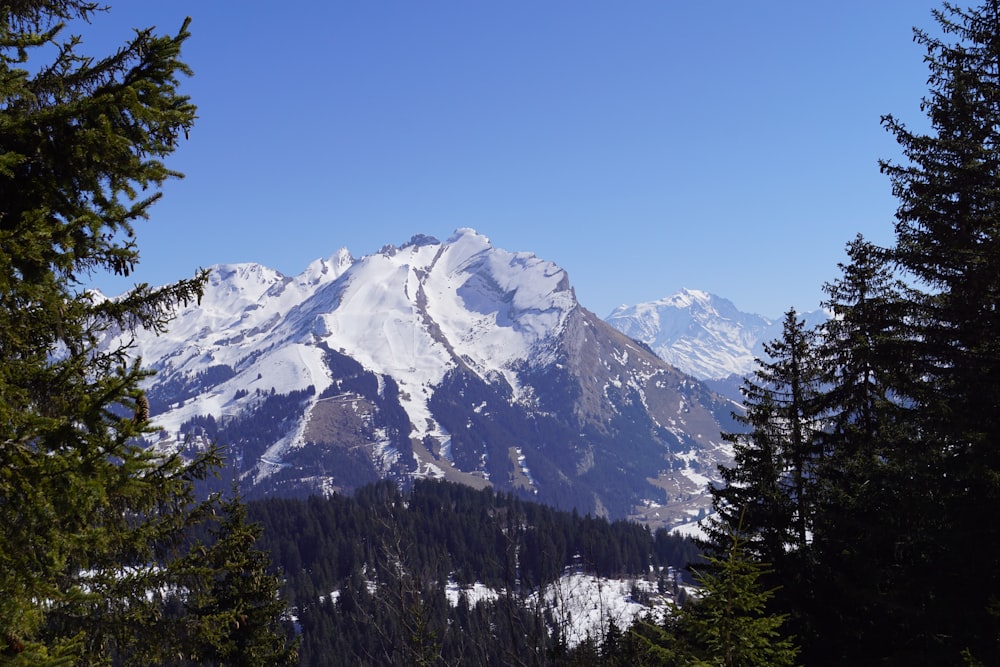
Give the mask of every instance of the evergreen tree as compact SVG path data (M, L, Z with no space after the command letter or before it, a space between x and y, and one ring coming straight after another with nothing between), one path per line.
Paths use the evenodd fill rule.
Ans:
M220 461L213 450L189 462L143 449L138 438L151 431L148 402L138 384L146 376L127 346L107 349L96 344L102 333L147 328L162 332L175 306L200 298L205 274L158 289L140 284L119 299L105 301L85 289L83 280L96 271L129 276L139 260L133 224L146 217L166 180L177 175L162 163L192 126L196 109L178 89L180 76L189 73L179 54L188 33L186 21L174 37L139 29L123 47L107 57L93 58L80 54L81 38L66 36L66 22L96 20L102 11L97 4L81 0L26 0L0 4L0 638L0 664L25 665L163 662L176 657L177 640L165 631L162 591L177 590L188 528L209 514L211 503L194 499L193 483L209 474Z
M785 585L775 607L789 611L812 665L884 661L912 664L1000 663L1000 625L995 611L1000 595L1000 528L982 518L1000 510L1000 354L998 299L1000 295L1000 136L1000 1L990 0L968 11L948 3L934 13L941 33L915 32L930 68L930 93L922 102L933 129L930 134L913 133L891 115L882 120L901 145L906 163L882 163L899 200L895 245L883 250L859 239L850 245L840 280L827 286L834 318L821 330L819 393L803 395L800 427L821 426L801 439L805 456L794 461L778 454L795 432L795 415L786 411L788 394L774 391L793 366L777 358L748 385L746 422L752 433L736 440L736 467L723 475L737 487L715 492L722 522L716 526L716 543L742 504L748 508L747 549L767 561L776 547L762 548L765 536L794 535L773 559L775 574ZM790 466L790 482L775 495L774 462ZM762 514L779 519L774 525L761 520L761 507L777 509ZM793 473L799 461L806 463L801 478ZM807 604L809 591L823 604ZM791 554L803 554L793 568ZM792 499L793 509L778 501Z
M704 569L695 569L696 580L700 587L697 597L676 610L661 626L645 618L631 629L627 646L639 665L661 665L667 667L778 667L795 665L799 650L793 640L782 632L788 615L770 612L768 603L775 593L762 582L767 568L744 550L738 526L730 535L730 544L722 557L710 556Z
M296 650L290 644L279 622L286 605L279 599L280 578L268 572L270 558L255 546L261 532L260 526L246 523L246 507L236 498L222 504L221 520L212 533L210 543L192 550L186 558L183 567L185 588L191 593L181 596L182 613L178 620L188 636L186 650L193 663L269 667L294 664L297 658Z
M733 533L731 546L725 558L709 557L711 569L696 573L696 579L701 588L700 597L684 609L680 623L695 642L694 663L722 667L779 667L794 665L798 650L791 639L780 634L786 615L769 613L766 604L775 592L771 589L761 589L761 577L766 573L763 565L749 557L742 549L738 533Z
M768 360L758 360L758 370L743 385L745 414L735 415L737 421L749 427L749 433L723 434L734 446L734 466L719 469L726 486L711 490L717 518L710 526L710 536L721 554L727 551L729 536L740 523L750 553L767 562L781 561L787 554L806 548L810 540L813 516L815 469L820 459L818 432L821 426L818 411L820 369L817 363L815 333L808 329L793 309L786 314L781 338L764 345Z
M750 429L745 433L727 433L722 436L733 445L734 457L732 467L720 467L723 486L712 489L714 514L706 522L712 550L724 553L726 536L741 520L744 527L745 549L756 558L766 560L779 559L794 540L793 525L794 507L781 486L786 467L783 455L783 443L773 393L765 386L752 386L749 381L744 385L747 413L735 417Z
M710 489L716 515L707 523L707 554L713 558L726 558L735 533L741 541L741 550L757 562L770 564L771 569L763 575L769 586L781 589L771 602L772 609L788 612L796 634L808 633L813 605L817 605L811 550L819 495L817 474L823 458L821 433L824 425L820 399L822 372L818 357L816 332L808 328L792 309L785 316L781 338L764 345L768 360L758 360L758 370L743 386L745 413L735 418L749 428L745 433L723 434L734 446L734 461L732 467L719 467L724 486Z
M863 467L883 459L891 442L900 438L914 415L902 398L911 392L915 381L912 361L914 340L908 317L908 290L894 274L887 251L866 241L860 235L847 245L848 262L837 265L842 274L840 278L823 286L829 298L822 304L833 316L820 327L819 357L823 372L821 402L829 425L824 429L824 449L829 456L837 455L846 460L862 462Z
M771 427L777 429L786 471L782 486L785 493L792 503L793 513L794 547L803 548L808 544L812 528L814 471L821 454L817 449L816 433L821 427L817 413L817 404L819 373L815 353L815 333L807 328L793 308L785 315L782 337L764 346L768 361L761 362L756 375L761 387L771 395L777 419L772 422Z
M926 48L929 91L922 104L932 127L928 134L913 132L893 116L884 117L884 125L896 138L906 159L902 164L882 162L899 202L892 258L914 285L911 320L917 325L914 360L920 382L906 397L916 406L921 442L911 453L912 497L931 510L911 526L912 537L902 545L912 555L906 564L913 580L924 579L924 584L908 603L912 616L913 654L936 665L955 660L963 649L987 664L1000 663L1000 619L990 612L1000 600L1000 528L995 521L983 520L1000 512L1000 268L1000 62L1000 0L989 0L967 11L947 2L935 15L940 34L916 30L916 41Z
M817 497L810 568L814 568L815 596L823 602L813 608L809 634L802 634L803 653L808 664L856 664L887 652L887 648L906 634L900 627L893 592L902 588L904 582L896 581L896 544L910 530L911 514L919 508L906 499L911 482L907 462L914 436L912 410L901 398L912 384L912 335L908 327L906 289L894 275L885 250L874 246L859 236L847 246L848 262L840 265L841 278L824 286L829 298L824 304L833 316L820 327L819 356L824 370L820 400L826 425L821 435L823 457L817 469Z

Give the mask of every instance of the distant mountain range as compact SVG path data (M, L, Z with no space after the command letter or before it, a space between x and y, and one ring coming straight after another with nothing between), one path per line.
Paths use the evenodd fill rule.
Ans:
M754 372L757 358L765 358L764 344L782 336L782 319L773 320L761 315L743 312L727 299L698 290L683 289L672 295L655 301L617 308L605 320L624 334L649 346L659 357L683 371L704 381L717 390L739 400L738 388L744 378ZM824 310L815 310L797 314L809 327L818 324L829 317Z
M692 520L707 512L706 486L731 455L719 432L736 428L730 416L740 406L700 381L751 369L754 350L774 331L774 322L740 312L726 300L690 290L653 303L617 309L606 323L578 303L565 270L532 254L501 251L474 230L462 229L445 242L423 235L357 259L343 249L291 278L259 264L214 266L204 299L181 310L165 335L137 334L134 349L156 373L146 389L159 431L148 440L156 448L185 451L216 441L227 449L232 470L248 497L271 494L294 495L349 490L383 477L405 484L419 477L440 477L479 487L490 485L561 508L673 526Z

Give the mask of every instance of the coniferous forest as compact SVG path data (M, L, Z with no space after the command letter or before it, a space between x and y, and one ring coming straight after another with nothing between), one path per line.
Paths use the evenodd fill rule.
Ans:
M175 307L200 298L205 274L160 288L139 285L116 301L95 299L82 282L93 271L129 276L139 260L134 228L175 173L164 164L196 120L196 107L179 90L187 23L172 37L144 29L107 58L87 58L64 29L67 22L100 20L104 8L78 0L27 0L0 4L0 551L0 665L561 664L698 665L1000 665L1000 290L1000 0L985 0L971 9L945 2L928 28L914 31L928 67L927 132L916 132L890 114L881 123L901 148L901 159L880 164L897 202L893 242L881 247L859 236L846 243L846 258L825 288L831 320L811 330L790 310L754 375L746 380L739 432L727 434L736 456L712 495L715 512L699 545L642 526L561 512L507 495L437 482L419 482L404 491L379 481L347 497L243 501L224 492L199 493L223 464L220 448L185 456L147 450L138 443L155 430L141 380L147 375L125 346L108 350L97 345L105 331L164 330ZM570 644L560 607L540 604L538 593L568 571L611 577L659 576L688 568L699 590L662 615L648 614L625 628L610 621L584 641ZM448 600L449 587L469 591L477 583L492 594Z
M611 615L582 647L570 641L573 609L564 600L541 601L536 594L572 570L618 579L650 580L671 598L675 595L676 575L697 558L697 547L689 540L631 522L606 520L559 511L509 495L446 482L420 481L404 494L388 481L361 488L355 495L253 501L247 509L263 529L259 544L286 575L283 597L297 621L302 665L367 664L580 664L579 655L598 650ZM490 593L478 599L469 593L476 584ZM457 600L447 601L446 588L456 589Z

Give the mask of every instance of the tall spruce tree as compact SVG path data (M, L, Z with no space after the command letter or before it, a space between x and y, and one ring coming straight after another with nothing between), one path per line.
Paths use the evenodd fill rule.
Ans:
M262 530L259 525L247 523L247 509L234 493L234 498L222 504L218 524L213 528L207 545L200 545L186 556L182 566L184 589L175 595L180 613L170 620L181 626L181 634L189 637L184 649L192 664L235 665L250 667L275 667L294 664L298 657L296 648L291 646L280 621L286 607L278 595L282 580L268 571L271 564L267 555L255 546Z
M792 631L797 634L807 633L812 606L816 603L810 558L817 499L817 471L822 459L820 434L823 424L819 399L821 374L816 349L816 334L793 309L786 313L781 338L764 345L768 360L758 360L758 368L743 386L745 413L735 417L749 428L745 433L722 434L734 447L734 465L719 467L724 486L711 489L715 517L708 523L706 544L710 557L725 557L731 547L733 534L738 536L746 556L771 567L763 577L766 585L781 588L770 603L772 610L789 611Z
M838 265L842 277L823 286L828 298L822 304L832 316L820 326L818 352L823 373L821 402L828 424L824 429L824 448L830 456L842 458L845 463L860 462L864 468L875 462L882 462L889 443L898 438L896 432L906 429L912 419L912 410L901 398L911 392L915 380L913 372L913 337L908 318L908 290L895 274L886 249L874 246L859 235L846 248L848 261Z
M819 327L818 355L823 370L819 412L824 416L824 427L819 436L824 454L816 471L817 490L810 563L816 596L824 602L816 606L809 626L816 630L803 638L803 654L808 664L859 664L893 651L891 646L905 636L895 593L905 591L913 582L897 580L897 546L910 530L912 512L920 512L910 497L909 459L914 439L912 407L902 399L914 382L912 371L912 333L908 326L907 288L895 276L886 251L858 237L847 245L848 261L840 265L842 277L823 286L829 298L823 304L833 316Z
M147 403L138 383L146 376L127 347L104 349L96 343L105 330L164 329L174 306L200 298L205 274L156 290L141 284L116 301L97 298L83 284L94 271L130 276L139 259L133 224L146 217L164 182L175 175L163 162L192 127L196 109L178 89L180 76L189 73L179 54L188 33L186 21L175 36L161 36L139 29L117 52L99 59L80 54L81 39L67 35L67 22L99 19L99 4L78 0L26 0L0 4L0 664L24 665L164 662L175 658L180 639L165 632L157 592L177 589L187 528L209 513L211 503L195 499L191 485L219 463L214 451L189 462L143 449L138 439L151 430Z
M745 414L735 416L739 422L750 428L748 433L723 434L735 446L734 467L720 469L726 486L712 491L714 507L721 521L713 534L722 550L727 549L729 537L739 520L748 539L747 550L765 560L781 559L783 553L808 546L811 532L814 474L819 458L817 433L821 425L817 416L820 370L816 362L815 335L793 309L786 313L781 337L764 345L768 360L758 360L758 369L743 385Z
M1000 259L1000 0L989 0L967 10L947 2L935 14L939 33L916 30L916 41L926 49L929 91L921 104L930 122L930 133L913 132L893 116L884 117L884 125L896 138L906 159L900 164L884 161L881 169L890 176L899 205L896 214L896 242L891 256L916 288L911 303L911 320L917 324L914 360L920 382L907 398L917 407L921 442L911 453L913 492L931 512L914 518L913 537L903 546L915 555L908 562L914 580L924 579L920 594L909 601L913 614L913 653L934 664L946 664L965 651L987 664L1000 664L1000 620L994 612L1000 602L1000 528L994 518L1000 509Z
M712 489L714 513L706 523L713 553L724 553L726 536L740 524L745 551L759 560L772 562L783 557L789 545L794 542L793 523L794 507L781 482L786 475L786 464L784 458L783 432L779 429L775 400L770 388L747 382L744 388L747 412L736 416L737 420L749 428L747 433L726 433L722 436L733 445L735 463L730 467L719 467L723 486Z

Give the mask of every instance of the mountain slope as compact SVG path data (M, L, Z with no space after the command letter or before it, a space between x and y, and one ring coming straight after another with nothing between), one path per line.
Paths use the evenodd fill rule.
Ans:
M615 309L606 319L609 324L626 335L648 345L659 357L687 373L702 380L715 380L746 377L756 369L755 359L765 357L764 343L780 338L782 322L759 315L740 311L731 301L702 291L683 289L663 299ZM821 322L828 317L822 309L798 314L811 326Z
M562 268L529 254L496 250L484 236L464 228L444 243L419 235L406 244L356 259L343 250L292 278L256 264L215 266L204 300L181 311L164 337L137 336L136 350L156 373L147 390L160 432L149 439L153 446L181 450L216 440L227 448L240 481L249 494L298 494L350 489L382 477L405 483L420 477L435 477L514 491L561 508L674 523L706 511L705 485L729 453L719 437L734 406L581 307Z

